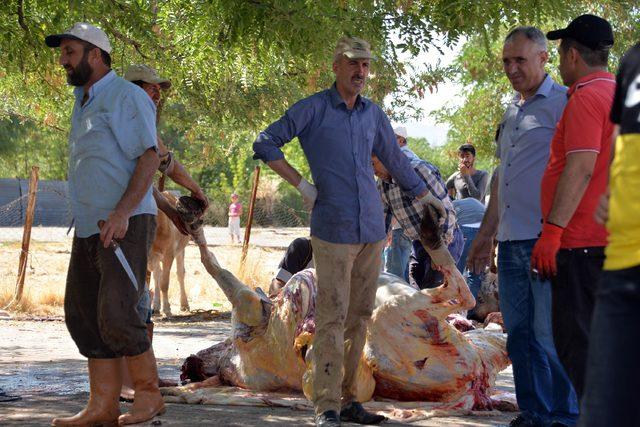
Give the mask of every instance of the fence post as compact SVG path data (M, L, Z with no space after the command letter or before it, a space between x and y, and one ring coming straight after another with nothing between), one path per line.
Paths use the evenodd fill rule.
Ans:
M254 212L255 202L256 198L260 172L260 167L256 166L254 170L254 178L252 191L249 208L249 212L247 222L245 229L242 251L241 259L240 264L240 268L243 270L247 254Z
M24 227L23 231L22 244L19 262L18 274L14 296L11 302L4 308L6 309L12 306L19 304L22 298L23 294L28 254L29 250L31 232L35 211L37 187L38 187L38 176L39 166L32 166L29 183L28 200Z

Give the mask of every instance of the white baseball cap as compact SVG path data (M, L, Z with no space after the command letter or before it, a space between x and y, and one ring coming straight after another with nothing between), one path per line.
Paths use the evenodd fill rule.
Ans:
M401 126L400 126L393 129L395 134L396 135L404 138L407 139L408 135L407 129L405 127Z
M48 35L45 39L46 45L50 47L59 47L62 39L73 39L82 40L92 44L109 54L111 53L112 49L110 42L105 32L99 28L87 23L78 22L70 29L61 34Z

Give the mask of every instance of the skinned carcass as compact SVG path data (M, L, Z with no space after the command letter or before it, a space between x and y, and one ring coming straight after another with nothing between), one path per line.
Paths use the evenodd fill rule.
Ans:
M171 316L171 309L168 294L170 282L170 274L173 263L176 262L176 270L180 292L180 311L190 311L185 285L185 267L184 263L185 249L189 242L190 236L182 234L165 214L158 210L156 235L150 251L148 265L154 279L152 290L153 299L152 306L155 313L162 311L163 316ZM168 190L161 193L171 205L175 206L179 200Z
M384 273L379 277L376 305L368 330L366 345L358 368L356 397L361 403L377 396L403 400L450 402L462 405L468 409L485 409L491 407L490 390L498 373L509 364L506 352L506 339L503 333L479 330L462 333L445 320L450 314L472 308L475 302L463 279L445 250L426 231L423 242L431 250L432 258L444 273L445 284L437 288L418 291L396 276ZM219 265L215 257L207 248L201 229L193 231L194 240L199 247L203 264L222 289L232 305L232 336L223 342L201 351L184 362L182 378L198 382L213 376L215 384L226 384L259 391L302 391L309 397L312 384L311 366L313 346L316 282L313 268L295 274L274 298L270 299L259 289L252 290Z

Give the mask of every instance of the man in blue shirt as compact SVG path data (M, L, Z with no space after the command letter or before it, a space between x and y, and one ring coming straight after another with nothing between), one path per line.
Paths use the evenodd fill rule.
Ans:
M256 159L260 159L300 191L307 207L311 209L311 238L318 281L318 291L316 303L316 327L312 363L313 385L312 398L314 402L317 426L339 426L338 410L342 420L368 424L381 422L384 418L366 412L355 399L354 386L356 371L365 341L366 326L373 309L385 230L383 208L373 175L370 155L376 154L408 196L419 198L424 205L429 204L444 216L442 203L427 193L425 185L417 176L398 146L389 120L380 107L360 95L368 76L371 57L369 43L360 39L343 37L338 43L334 53L333 70L337 79L331 88L315 94L296 103L277 121L260 133L253 145ZM310 184L286 161L280 148L295 137L299 140L309 164L314 184Z
M478 274L466 268L466 261L469 250L478 231L482 221L486 209L485 205L473 197L465 197L467 198L457 199L452 202L455 212L457 221L464 238L464 243L461 255L457 263L458 270L464 275L468 286L473 296L477 300L480 290L484 274ZM475 315L475 309L469 311L468 318L473 318Z
M491 197L481 226L469 252L467 264L476 273L482 273L489 263L492 244L494 237L498 240L498 270L500 307L508 334L507 350L512 363L517 400L521 413L509 426L570 426L575 424L579 412L576 395L556 352L551 327L551 284L531 274L531 253L542 228L540 198L540 183L548 160L552 136L567 102L566 89L553 81L544 68L548 58L546 38L540 30L532 27L518 27L506 37L503 49L503 68L516 93L505 112L497 134L497 154L500 164L491 181Z
M105 33L100 29L86 23L78 23L65 33L48 36L45 40L48 47L60 47L60 63L66 70L68 83L74 86L75 104L73 110L69 146L68 186L76 228L73 241L65 294L65 320L70 333L81 353L87 358L91 393L86 408L73 417L54 419L52 424L57 426L140 423L165 410L159 391L156 363L144 323L135 309L144 289L148 253L154 238L156 208L151 189L153 175L160 163L156 148L155 106L142 89L116 76L110 68L111 45ZM135 390L135 399L131 412L120 416L118 400L122 382L121 357L126 359ZM118 260L109 243L117 238L139 286L135 286Z

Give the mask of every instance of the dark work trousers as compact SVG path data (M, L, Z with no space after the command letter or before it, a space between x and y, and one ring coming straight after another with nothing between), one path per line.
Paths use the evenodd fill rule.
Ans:
M137 291L111 247L104 248L98 234L83 238L74 237L67 278L64 304L66 325L81 354L89 358L113 358L138 355L149 349L150 344L145 323L136 308L145 288L145 284L148 254L155 236L156 222L154 215L145 214L131 217L125 238L118 242L139 284Z
M285 270L292 275L306 268L311 261L313 254L310 238L295 238L289 245L285 254L278 267Z
M583 395L591 320L595 302L595 294L599 283L604 261L604 247L590 247L588 248L560 249L557 256L557 275L551 280L552 286L552 324L555 347L560 360L564 367L573 385L579 400Z
M640 360L640 317L637 312L640 305L640 265L634 267L620 270L604 271L596 295L596 301L592 321L585 389L583 398L579 425L585 427L640 426L640 406L638 402L638 387L640 383L640 370L637 365Z

